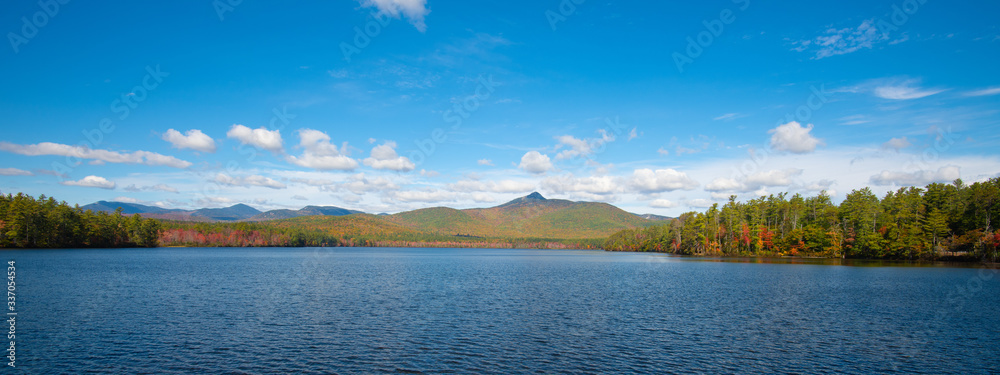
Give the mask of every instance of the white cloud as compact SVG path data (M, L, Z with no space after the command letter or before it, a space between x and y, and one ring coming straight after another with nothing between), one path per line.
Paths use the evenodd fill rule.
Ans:
M420 175L424 177L428 177L431 178L440 176L440 173L436 171L429 171L422 169L420 171Z
M793 121L768 131L772 136L770 140L770 146L774 149L780 151L786 151L799 154L814 152L817 146L823 144L820 140L809 134L814 127L811 123L804 128L797 122Z
M288 181L304 184L310 186L320 187L327 186L335 184L334 180L328 180L305 178L292 178Z
M732 194L722 193L712 192L710 197L714 200L728 200L731 195L734 195Z
M677 171L673 169L661 169L657 170L645 169L638 169L633 171L633 175L629 183L630 187L636 191L646 194L650 193L667 192L677 190L692 190L700 184L689 177L686 173Z
M308 201L309 199L303 196L299 195L294 195L290 198L294 200Z
M426 25L423 19L431 12L426 7L426 0L361 0L362 6L377 8L382 14L386 14L398 19L402 15L408 18L410 23L422 32L426 31Z
M899 151L912 145L910 141L905 136L900 138L893 138L883 144L882 147L884 149L890 149L898 152Z
M496 202L496 198L489 194L485 193L472 193L471 196L472 200L478 203L491 203Z
M346 143L340 148L346 152L343 153L334 145L330 143L330 137L325 133L317 130L309 129L299 129L300 143L298 147L304 149L303 154L297 157L289 154L286 158L287 161L298 166L320 170L352 170L358 167L358 162L346 155L347 144Z
M114 202L119 202L137 204L142 204L143 202L137 199L129 197L123 196L119 196L121 197L117 197L112 200Z
M214 153L217 148L214 140L197 129L192 129L182 134L178 131L174 129L170 129L162 135L162 139L172 144L174 148L182 149L186 148L209 153Z
M371 157L364 159L364 164L375 169L380 169L407 172L415 169L415 165L410 159L398 155L395 150L396 142L389 141L373 148L371 152Z
M792 184L791 178L802 175L803 171L802 169L791 168L783 170L772 170L765 172L759 172L747 176L745 183L748 190L756 190L763 187L771 187L788 186Z
M276 153L281 153L283 150L283 142L279 130L270 131L263 127L252 129L243 125L234 124L227 133L227 137L238 140L245 145L249 145Z
M553 166L549 156L542 154L537 151L529 151L523 156L518 167L527 172L535 174L541 174L551 170Z
M453 201L455 201L457 197L457 193L441 190L435 190L431 191L397 191L387 195L392 199L401 202L411 202L434 203Z
M793 184L792 178L803 175L803 169L789 168L788 169L757 172L744 177L740 180L732 178L716 178L704 188L710 192L742 192L763 191L767 187L786 187Z
M911 79L900 82L887 83L877 87L874 90L874 94L880 98L894 100L909 100L922 98L940 93L947 90L941 89L923 89L917 86L920 81Z
M468 192L472 193L479 192L508 193L516 193L529 192L535 190L536 184L528 182L511 180L491 181L463 180L452 184L447 185L448 190L458 192Z
M345 189L355 194L360 195L370 192L383 192L387 191L398 190L399 186L385 177L377 177L369 178L363 173L359 173L352 176L350 181L345 182L337 186L323 188L323 190L334 191L334 190Z
M1000 87L994 87L975 91L967 92L964 96L988 96L1000 94Z
M0 168L0 175L5 176L31 176L34 174L31 172L15 168Z
M711 201L704 199L695 199L687 201L687 206L694 208L708 208L710 207L715 203Z
M630 132L629 133L628 141L630 141L639 137L641 135L640 134L637 129L638 128L632 128Z
M932 183L945 183L953 181L961 177L959 166L946 166L938 169L937 171L923 170L910 173L889 171L885 170L878 174L871 177L870 182L875 185L884 186L892 185L899 186L923 186Z
M286 185L273 179L258 175L252 175L240 177L233 177L223 173L220 173L216 175L215 181L220 184L231 186L244 187L256 186L274 189L285 189Z
M158 191L174 193L178 193L177 189L172 187L165 184L159 184L151 186L145 186L139 187L134 184L131 185L122 189L129 192L152 191Z
M549 191L559 194L577 194L584 193L598 195L607 195L619 191L620 184L613 177L607 176L600 176L576 177L572 174L566 174L567 175L549 177L542 181L542 187Z
M557 154L556 159L558 160L569 159L577 157L586 157L593 154L604 145L615 140L614 135L610 134L604 129L600 129L601 138L579 139L569 135L564 135L555 138L560 142L556 147L557 150L566 147L570 148Z
M51 155L73 157L82 159L113 163L141 164L153 166L165 166L183 169L189 167L192 163L169 156L146 151L137 151L130 153L124 153L100 149L92 149L80 146L73 146L48 142L28 145L20 145L7 142L0 142L0 150L22 155L33 156Z
M86 187L90 187L106 189L114 189L116 185L115 182L110 181L102 177L91 175L77 181L67 181L59 182L63 185L72 186Z
M745 117L746 117L746 115L738 113L727 113L713 118L713 120L718 121L729 121L740 118Z
M655 208L673 208L678 206L678 204L669 200L665 199L656 199L649 204L650 207Z
M489 159L481 159L477 161L478 165L487 166L494 166L494 163Z
M717 178L707 185L704 190L712 192L733 191L741 191L745 189L744 184L731 178Z
M670 151L662 147L657 150L657 153L663 156L669 156L670 152Z
M815 50L814 59L818 59L851 53L863 49L871 49L878 44L889 42L889 36L880 32L873 18L862 22L857 28L829 29L822 35L810 40L799 41L794 43L796 47L792 49L801 52L807 50Z

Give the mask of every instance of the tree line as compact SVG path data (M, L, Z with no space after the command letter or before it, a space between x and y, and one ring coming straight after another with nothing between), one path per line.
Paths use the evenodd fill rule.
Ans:
M888 193L880 199L868 188L851 191L840 205L835 205L825 191L814 197L790 196L786 192L739 203L734 195L723 205L715 204L704 212L688 212L664 225L619 231L607 239L603 248L613 251L654 251L690 255L760 256L811 256L884 259L938 259L946 257L958 257L996 260L1000 236L995 222L1000 215L1000 177L968 185L959 179L950 184L933 183L924 188L906 187Z
M21 193L15 194L0 195L0 248L67 248L90 247L108 248L123 247L155 247L159 245L160 224L157 220L141 218L139 215L125 216L120 208L113 213L85 211L77 206L70 206L65 202L57 202L54 198L43 195L36 198Z
M341 240L317 228L295 227L280 227L266 223L252 222L226 223L202 223L163 221L160 242L164 246L232 247L312 247L341 246Z

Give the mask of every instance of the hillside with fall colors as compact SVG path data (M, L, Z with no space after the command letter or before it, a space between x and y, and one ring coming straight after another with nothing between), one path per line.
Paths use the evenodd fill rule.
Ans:
M450 208L438 207L405 212L385 217L388 221L417 231L445 235L457 235L498 238L531 238L576 239L604 238L620 230L645 227L653 224L654 222L622 210L610 204L590 202L574 202L566 200L547 199L537 193L532 194L495 207L460 210Z

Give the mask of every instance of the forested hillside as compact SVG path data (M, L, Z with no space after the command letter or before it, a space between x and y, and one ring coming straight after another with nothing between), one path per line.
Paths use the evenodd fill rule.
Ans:
M606 241L604 249L616 251L660 251L681 254L758 256L803 255L856 258L933 259L950 256L986 258L996 261L1000 235L995 221L1000 217L1000 177L966 186L960 179L951 184L932 183L924 188L908 187L889 192L881 200L868 188L852 191L838 207L826 194L805 198L797 194L789 198L784 193L755 199L744 203L733 198L720 208L717 203L705 212L689 212L665 225L619 231Z
M460 235L495 238L596 239L606 237L622 229L640 228L653 224L654 222L624 211L610 204L590 202L577 202L555 199L547 199L536 192L495 207L458 210L450 208L438 207L400 213L386 217L387 220L405 227L420 231L448 235Z
M198 246L221 247L267 246L342 246L393 247L447 247L470 248L599 248L604 239L571 240L543 238L487 237L442 234L414 229L391 222L382 217L366 214L354 214L346 216L308 216L257 223L213 223L165 222L161 242L162 246Z
M43 195L36 199L30 196L19 193L15 195L0 195L0 248L59 248L82 247L157 247L161 223L152 219L143 219L138 214L130 216L122 215L120 209L112 213L90 211L75 207Z

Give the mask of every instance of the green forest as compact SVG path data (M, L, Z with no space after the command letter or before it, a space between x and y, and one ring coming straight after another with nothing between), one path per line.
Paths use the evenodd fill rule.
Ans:
M121 214L121 209L113 213L85 211L77 207L72 207L64 202L57 202L54 198L41 195L38 199L18 192L18 195L0 195L0 248L68 248L91 247L105 248L128 247L154 247L159 246L160 222L153 219L143 219L139 215L125 216Z
M889 192L880 199L868 188L852 191L839 206L832 203L830 197L823 191L817 196L805 198L797 194L790 197L785 193L739 202L733 197L724 205L715 204L705 212L687 212L668 224L620 231L609 237L603 248L613 251L651 251L690 255L755 256L807 256L880 259L984 259L996 262L1000 235L994 223L1000 213L1000 178L967 185L959 179L950 184L933 183L923 188L908 187Z

